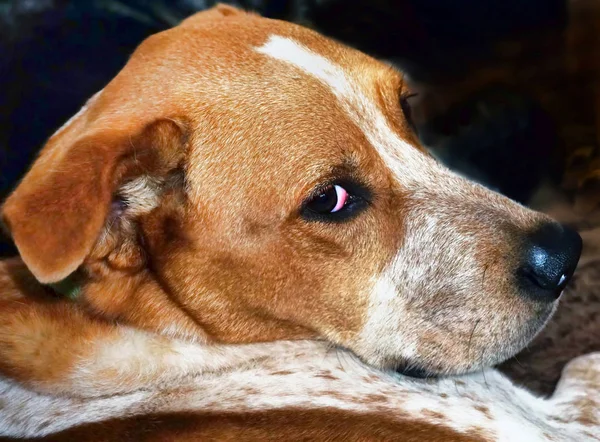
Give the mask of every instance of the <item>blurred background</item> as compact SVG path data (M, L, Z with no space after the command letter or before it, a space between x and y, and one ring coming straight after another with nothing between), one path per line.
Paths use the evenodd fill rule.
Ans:
M595 66L588 65L597 35L593 0L336 0L241 0L226 2L272 17L304 24L398 66L407 75L417 95L411 99L413 122L422 142L452 168L520 202L533 205L542 188L568 189L599 186L590 164L598 154L593 93ZM120 70L135 47L148 35L173 26L188 15L214 5L213 0L0 0L0 198L4 198L17 182L47 138ZM9 240L0 239L0 256L15 253ZM574 177L567 172L576 170Z

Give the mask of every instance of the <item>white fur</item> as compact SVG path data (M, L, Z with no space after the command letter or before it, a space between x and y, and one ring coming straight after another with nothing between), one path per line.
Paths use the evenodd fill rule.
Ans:
M157 207L160 199L161 180L148 176L141 176L123 185L119 190L119 194L127 205L128 210L131 215L139 215L147 213Z
M108 341L90 342L90 347L96 351L80 363L71 371L66 387L69 394L76 394L82 397L90 397L117 394L134 390L150 388L169 388L187 378L203 376L230 370L236 370L245 365L253 364L258 360L272 356L273 348L261 344L227 345L195 343L172 339L126 327L118 327L118 338ZM285 351L290 344L283 342L273 345L280 351ZM101 374L116 371L116 375L105 377ZM300 350L301 344L293 344L295 352Z

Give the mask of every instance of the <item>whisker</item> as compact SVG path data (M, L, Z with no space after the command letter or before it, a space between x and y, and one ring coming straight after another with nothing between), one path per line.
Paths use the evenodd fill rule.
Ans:
M474 325L469 338L468 347L467 356L470 360L470 355L472 343L472 340L476 329L478 325L481 321L481 318L477 320Z

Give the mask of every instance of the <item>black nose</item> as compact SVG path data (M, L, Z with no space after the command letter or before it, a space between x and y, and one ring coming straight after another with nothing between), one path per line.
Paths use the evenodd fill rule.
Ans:
M558 298L573 275L581 254L582 244L581 238L577 232L565 226L555 223L547 223L530 235L525 242L523 262L517 273L521 287L527 295L539 301L552 302Z

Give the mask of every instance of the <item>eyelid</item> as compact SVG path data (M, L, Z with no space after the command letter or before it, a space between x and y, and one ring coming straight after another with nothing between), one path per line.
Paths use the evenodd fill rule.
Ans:
M411 128L415 131L416 127L412 119L412 106L408 101L409 99L419 95L418 93L412 93L408 92L400 95L400 105L403 114Z
M301 213L305 211L309 202L329 187L336 185L343 187L348 193L348 204L362 203L366 206L370 206L373 202L374 197L374 193L370 187L363 181L349 175L341 176L337 175L326 178L319 184L314 187L312 191L308 194L300 205L299 210ZM341 212L335 212L331 215L339 214Z
M360 197L370 202L372 198L372 192L369 186L364 183L364 182L353 177L343 176L333 176L323 180L317 185L313 189L304 200L305 203L331 187L338 185L345 189L351 197L356 196Z

